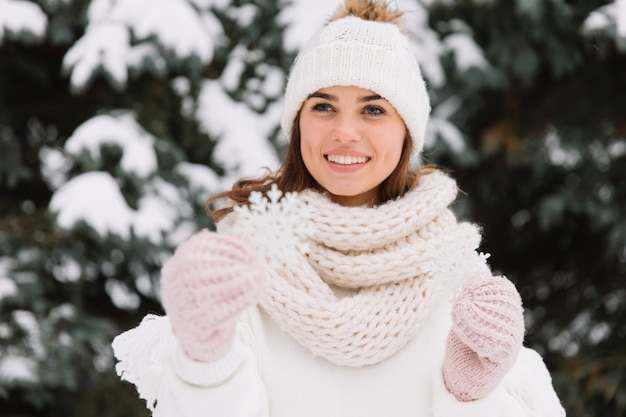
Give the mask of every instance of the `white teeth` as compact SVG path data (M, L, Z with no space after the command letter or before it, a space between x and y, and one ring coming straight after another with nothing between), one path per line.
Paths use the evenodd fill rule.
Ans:
M360 156L334 155L327 155L327 159L328 161L343 165L358 164L365 163L369 159L368 157Z

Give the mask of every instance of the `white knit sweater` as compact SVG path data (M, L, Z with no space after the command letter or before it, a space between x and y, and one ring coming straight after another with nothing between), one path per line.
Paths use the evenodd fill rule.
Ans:
M426 176L420 185L401 199L376 208L347 208L334 205L317 193L305 193L296 202L296 210L271 198L267 202L275 208L237 213L221 223L220 232L244 236L257 245L269 267L263 303L244 312L238 325L238 337L229 355L215 363L197 363L186 357L170 330L168 317L149 316L137 327L117 337L113 345L121 377L134 384L155 416L383 417L516 416L559 417L566 415L553 389L549 373L537 352L523 348L515 365L497 389L485 399L461 403L445 389L441 375L445 343L451 324L451 304L454 294L472 276L489 270L475 250L479 242L474 226L458 224L447 207L456 195L455 182L439 173ZM309 224L307 246L279 235L286 233L296 234L300 224ZM277 222L259 232L256 228L263 219L271 223L272 212ZM286 305L292 297L297 303Z

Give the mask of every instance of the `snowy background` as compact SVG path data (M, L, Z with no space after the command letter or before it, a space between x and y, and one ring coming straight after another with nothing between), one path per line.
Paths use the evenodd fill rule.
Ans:
M103 236L111 233L127 237L131 228L140 236L156 241L163 238L162 232L173 230L176 216L188 209L187 194L178 191L154 175L158 169L154 149L155 138L142 128L130 110L113 109L83 122L67 140L63 149L41 149L42 169L54 192L49 209L58 215L59 227L70 229L79 222L85 222ZM161 53L163 49L180 60L195 59L202 65L210 65L216 47L223 39L223 28L210 11L212 7L229 10L229 0L93 0L88 7L86 33L69 49L63 60L63 69L70 76L72 92L84 91L96 75L103 74L114 88L125 89L132 71L164 71L167 64ZM197 119L201 130L219 139L215 152L216 160L227 170L222 176L205 166L181 162L175 169L206 195L225 189L238 178L258 176L264 167L277 168L280 162L274 146L267 140L278 126L285 75L281 69L262 64L256 69L262 76L254 92L245 97L245 102L234 101L227 93L238 85L248 51L234 49L219 79L204 80L196 98L197 106L181 107L183 115ZM460 72L475 67L484 69L489 65L480 48L460 22L458 30L442 39L428 25L426 7L430 2L397 1L401 10L406 10L415 50L429 85L436 89L446 81L440 62L442 56L451 54ZM88 172L69 178L67 174L74 158L85 152L98 161L101 145L114 144L122 148L121 168L145 180L145 193L135 210L127 205L115 178L105 172ZM296 52L325 21L341 2L336 0L320 2L298 0L286 5L278 17L280 23L285 25L285 49ZM27 35L41 39L47 31L47 16L36 3L17 0L0 0L0 39ZM449 120L460 104L452 97L434 107L426 148L433 147L435 138L445 141L458 154L466 149L462 134ZM615 26L615 39L626 49L626 0L618 0L591 13L582 30L592 32ZM249 25L257 8L245 5L231 11L241 26ZM549 142L549 150L557 163L575 163L575 155L567 156L556 141ZM188 99L188 80L183 77L170 81L183 98ZM256 111L268 98L275 99L262 114ZM190 231L186 229L183 234L171 233L177 241ZM613 152L625 152L619 145Z
M206 197L228 188L240 177L255 177L279 166L285 140L278 128L287 71L294 55L340 4L338 0L313 1L309 0L244 2L225 0L0 0L0 53L15 45L63 50L59 66L54 70L67 84L67 93L79 101L96 91L106 90L109 98L65 130L32 114L23 128L13 130L9 118L0 115L0 156L3 190L24 189L25 178L41 178L50 197L41 208L36 198L24 198L17 209L23 216L44 212L46 228L55 239L40 238L44 231L34 232L23 249L0 251L0 305L6 308L0 327L0 397L16 387L76 387L76 382L51 370L45 359L60 356L69 363L88 352L90 364L97 372L110 372L113 364L107 340L120 329L75 301L78 292L101 285L111 307L129 315L144 311L149 300L158 304L158 267L178 243L200 228L213 226L201 214ZM489 134L481 145L463 129L477 91L506 89L511 83L501 61L495 62L492 49L486 52L469 21L454 17L435 25L429 20L432 6L455 7L461 1L397 0L399 8L407 11L406 26L432 97L433 108L424 153L464 167L475 167L489 152ZM626 154L626 140L616 133L607 142L595 138L586 146L572 146L565 128L554 122L534 133L537 153L544 156L546 166L570 172L581 168L590 161L604 173ZM621 54L626 54L626 0L614 0L585 11L575 31L590 42L607 41ZM545 349L572 357L581 352L580 338L594 345L609 338L612 326L581 310L565 331L546 326ZM532 209L517 209L509 222L519 230L534 221L546 227L554 226L568 207L567 199L547 198ZM39 172L11 175L13 143L37 143L33 165ZM539 0L514 1L516 15L535 22L550 8ZM519 54L510 54L512 75L524 80L538 72L537 56L522 60ZM599 200L613 203L617 197L615 185L608 180L590 186ZM571 54L552 65L554 73L573 71L585 61ZM608 237L622 258L626 258L625 228L614 227ZM602 295L607 311L618 311L624 302L624 289ZM145 79L157 80L168 93L163 109L154 83L143 89ZM0 247L7 248L16 234L9 228L0 231ZM32 301L65 291L72 296L38 305ZM546 2L567 14L572 11L563 1ZM471 1L476 8L498 4L495 0ZM606 123L601 127L607 132L619 131ZM531 325L541 315L528 313ZM93 324L83 318L97 316ZM505 123L493 129L509 129ZM176 131L171 124L185 126Z
M177 241L190 232L173 233L177 217L189 207L188 196L165 183L154 175L158 169L153 149L155 138L145 131L129 111L116 109L88 120L78 127L61 150L42 150L42 168L55 191L50 203L51 212L58 213L58 226L68 229L83 221L104 236L111 233L127 238L132 227L136 234L154 241L164 238L163 232ZM153 41L181 60L196 58L203 65L209 65L223 34L219 22L206 10L210 7L228 8L228 1L93 0L89 6L87 31L69 50L63 59L63 69L69 73L72 91L83 92L95 76L102 72L115 88L123 89L129 81L129 73L135 70L145 71L147 60L156 72L166 66ZM248 51L234 49L219 79L202 81L195 109L182 107L181 111L197 120L202 131L219 139L215 151L216 160L226 169L225 175L218 175L208 167L183 162L175 168L206 196L225 189L238 178L258 176L264 167L277 168L280 162L275 149L268 139L278 125L285 74L281 69L262 65L256 68L263 75L256 89L241 102L234 101L226 92L237 87ZM400 1L399 7L413 12L409 16L414 33L415 46L426 78L435 87L445 81L439 57L451 51L460 69L488 66L480 49L467 34L460 32L441 39L426 25L427 12L413 1ZM122 148L121 168L144 179L145 194L138 203L138 209L129 208L115 179L106 172L88 172L69 178L61 174L72 166L72 159L86 153L98 161L101 145L114 144ZM296 52L339 5L339 1L314 2L301 0L284 7L278 18L285 26L285 49ZM19 1L4 2L17 18L6 18L5 33L28 32L39 36L45 32L45 16L37 6ZM460 132L447 120L456 107L453 99L434 111L427 146L431 145L437 133L458 152L464 151L464 141ZM236 10L238 23L247 26L256 8L243 6ZM171 81L183 97L188 93L187 80L180 78ZM262 114L255 111L269 98L275 99ZM154 40L131 44L131 37ZM19 20L21 25L9 24Z

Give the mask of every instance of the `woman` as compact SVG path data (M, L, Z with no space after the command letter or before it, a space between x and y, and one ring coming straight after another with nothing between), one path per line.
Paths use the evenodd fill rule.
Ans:
M434 168L410 169L410 162L422 149L430 104L417 62L399 25L402 14L375 0L349 0L311 41L294 62L286 90L282 127L291 140L285 162L277 172L255 180L243 180L208 202L227 197L230 204L212 213L218 222L216 232L202 231L183 243L162 270L162 297L167 317L148 316L139 327L117 337L113 344L121 377L135 384L155 416L269 416L273 417L340 416L368 417L465 416L564 416L547 370L538 354L522 346L524 330L520 295L505 277L493 277L482 254L476 252L480 239L476 226L458 222L448 207L457 194L454 181Z

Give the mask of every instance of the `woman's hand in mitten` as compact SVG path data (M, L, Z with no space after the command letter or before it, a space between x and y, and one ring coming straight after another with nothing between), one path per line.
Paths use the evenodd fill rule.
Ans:
M505 375L512 367L522 346L524 331L523 315L520 296L515 287L509 280L503 277L491 277L472 281L467 285L454 303L452 314L453 324L447 339L443 368L444 382L449 392L461 401L470 401L485 397L495 389Z
M204 230L198 233L179 246L172 258L162 268L162 301L171 323L174 332L187 356L197 361L206 362L216 361L226 355L233 345L236 332L236 322L241 312L258 301L262 293L263 269L252 250L241 240Z

